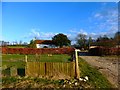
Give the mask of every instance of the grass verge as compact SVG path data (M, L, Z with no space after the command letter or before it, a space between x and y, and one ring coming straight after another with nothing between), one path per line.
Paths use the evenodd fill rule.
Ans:
M81 77L83 77L88 76L89 80L89 82L87 83L89 83L95 88L112 88L112 84L110 84L110 83L98 70L89 65L86 61L81 58L79 58L79 64L81 73Z

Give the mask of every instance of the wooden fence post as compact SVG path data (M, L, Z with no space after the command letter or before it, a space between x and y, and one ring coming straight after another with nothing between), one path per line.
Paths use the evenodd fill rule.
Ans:
M25 55L25 63L26 61L25 70L25 75L28 75L28 67L27 58L28 60L27 55Z
M25 55L25 62L27 62L27 55Z
M11 67L10 70L10 76L17 76L17 68L15 67Z
M75 49L75 66L76 78L79 79L80 78L80 74L78 62L78 51L81 51L79 49Z

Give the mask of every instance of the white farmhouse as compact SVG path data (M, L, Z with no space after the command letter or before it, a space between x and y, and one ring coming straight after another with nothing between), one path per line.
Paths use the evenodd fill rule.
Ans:
M51 41L53 40L35 40L36 47L39 48L56 48L55 44Z

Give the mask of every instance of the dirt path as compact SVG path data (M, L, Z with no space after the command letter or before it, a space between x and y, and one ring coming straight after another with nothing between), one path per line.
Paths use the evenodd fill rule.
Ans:
M78 56L84 59L86 61L91 65L98 69L102 74L106 76L109 81L116 87L118 87L118 58L116 57L117 58L113 57L107 57L93 56Z

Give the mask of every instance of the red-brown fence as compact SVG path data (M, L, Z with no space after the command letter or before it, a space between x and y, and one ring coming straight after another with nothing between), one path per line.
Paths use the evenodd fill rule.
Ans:
M89 51L90 54L93 55L120 55L120 48L109 48L101 47L97 47L95 48L91 48Z
M72 54L72 53L74 50L74 48L39 48L41 49L33 48L11 48L3 47L2 49L2 53L5 54Z

